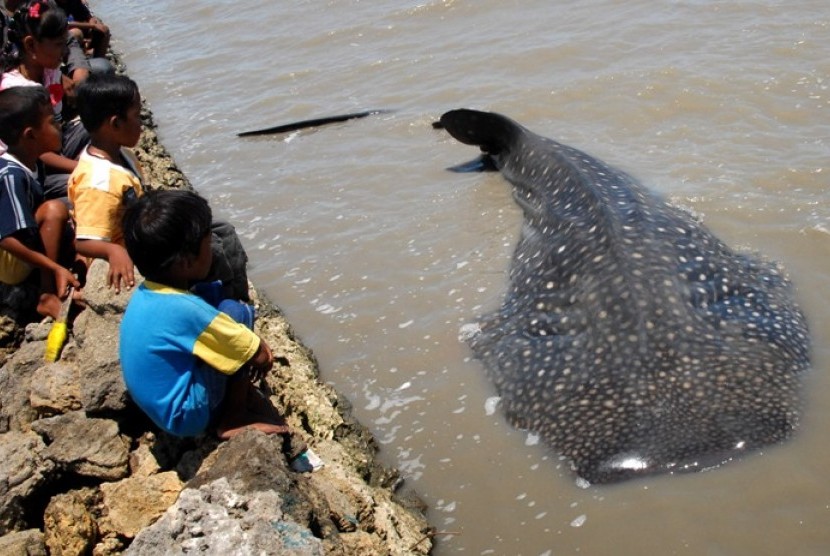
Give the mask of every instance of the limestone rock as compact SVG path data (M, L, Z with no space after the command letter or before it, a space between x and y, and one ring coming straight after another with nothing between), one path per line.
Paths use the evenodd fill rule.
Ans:
M99 542L93 549L92 556L102 556L119 555L123 553L125 549L125 543L117 537L106 537Z
M183 486L174 470L147 477L132 477L113 483L105 483L100 486L103 497L103 504L106 516L101 525L104 534L111 532L123 537L134 538L140 530L156 521L176 500Z
M341 535L343 546L342 553L346 555L378 555L389 554L389 550L380 542L378 538L363 531L355 532Z
M148 477L159 472L161 468L156 457L152 452L148 443L141 443L134 451L130 453L129 460L130 474L135 477Z
M93 477L103 480L116 480L125 477L128 472L128 444L119 434L118 425L114 420L87 418L81 411L39 420L32 423L32 430L47 437L50 442L43 454L63 468L82 476Z
M242 492L271 489L284 491L291 488L293 478L282 451L283 441L281 435L268 435L254 431L246 431L219 446L214 463L204 472L198 475L188 483L188 488L195 488L221 477L227 478L231 486L236 490Z
M77 379L81 404L86 413L98 413L124 410L128 403L128 396L121 372L118 350L118 320L110 315L102 316L90 311L83 311L75 321L71 337L62 355L62 361L83 369Z
M86 367L85 372L80 382L82 407L89 413L99 413L111 411L119 411L125 409L128 403L128 395L121 371L119 362L117 358L110 361Z
M110 267L106 261L96 258L90 265L87 271L86 284L83 290L84 300L88 308L93 312L100 315L109 314L118 314L123 313L129 300L130 292L123 290L118 294L112 289L107 286L107 275ZM140 282L140 277L136 276L137 283Z
M292 555L325 555L321 541L313 535L309 529L295 522L283 513L283 506L291 503L274 490L254 491L247 493L239 492L231 486L227 478L222 477L197 488L186 488L181 494L177 502L153 525L143 530L129 547L125 554L178 554L182 553Z
M0 436L0 535L25 526L24 515L26 502L48 478L54 469L54 464L43 457L46 447L40 437L32 433L9 432Z
M32 377L39 368L45 365L43 358L44 352L44 342L27 342L22 345L5 363L0 369L0 432L6 432L12 430L26 430L31 422L37 418L37 414L30 404L29 395Z
M52 555L79 555L88 554L94 545L98 532L95 519L90 510L94 505L94 490L86 488L58 495L52 498L44 513L44 527L45 543Z
M44 541L44 536L42 532L36 529L30 529L24 531L14 532L0 537L0 554L9 555L32 556L49 556Z
M13 344L19 331L19 328L16 321L9 316L0 314L0 346L5 346Z
M78 410L82 408L81 397L77 369L59 361L45 365L36 370L32 378L29 400L32 407L41 414L60 414Z

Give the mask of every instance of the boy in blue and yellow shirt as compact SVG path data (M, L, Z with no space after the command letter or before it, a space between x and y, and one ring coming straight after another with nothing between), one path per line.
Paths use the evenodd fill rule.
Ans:
M249 427L270 434L288 434L288 427L254 385L273 367L273 356L267 343L251 330L254 318L252 306L227 298L215 306L188 290L195 283L205 279L211 266L211 211L206 201L193 192L181 190L158 190L147 193L126 209L123 222L124 241L128 254L146 280L136 289L127 307L120 329L120 356L124 380L132 399L161 429L178 436L196 436L214 428L219 438L229 438Z

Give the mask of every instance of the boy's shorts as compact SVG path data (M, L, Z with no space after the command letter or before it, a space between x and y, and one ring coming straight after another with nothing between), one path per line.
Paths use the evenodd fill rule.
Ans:
M196 294L212 304L217 303L217 309L227 314L233 319L252 330L256 314L253 306L231 299L226 299L218 301L221 297L222 285L221 281L198 283L194 288ZM202 361L199 366L201 377L200 381L206 389L210 411L210 423L215 425L220 416L222 403L225 397L228 383L232 380L240 380L244 371L241 369L232 375L227 375L216 370Z
M217 371L202 361L199 367L202 375L201 381L207 392L210 411L211 421L215 421L219 410L225 397L228 381L230 376Z
M32 272L34 267L25 262L4 249L0 248L0 282L10 285L17 285L23 282Z

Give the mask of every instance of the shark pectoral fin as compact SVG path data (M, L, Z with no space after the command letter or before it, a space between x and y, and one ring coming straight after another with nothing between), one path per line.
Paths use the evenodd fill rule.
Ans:
M364 118L368 116L391 113L394 110L380 109L337 115L294 122L268 128L242 132L237 134L237 137L246 137L278 134L343 122L354 119Z
M467 162L446 168L448 170L453 172L462 173L485 172L494 171L498 171L491 156L485 154Z

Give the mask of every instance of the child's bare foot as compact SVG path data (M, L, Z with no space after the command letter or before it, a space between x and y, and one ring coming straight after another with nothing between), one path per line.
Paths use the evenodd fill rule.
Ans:
M41 316L48 316L57 319L61 308L61 301L56 294L44 293L40 295L40 297L36 309Z
M246 430L257 430L266 434L288 434L290 431L288 426L283 424L273 424L259 421L260 416L250 413L244 415L238 416L235 419L221 422L217 428L217 435L219 439L227 440L237 435Z

